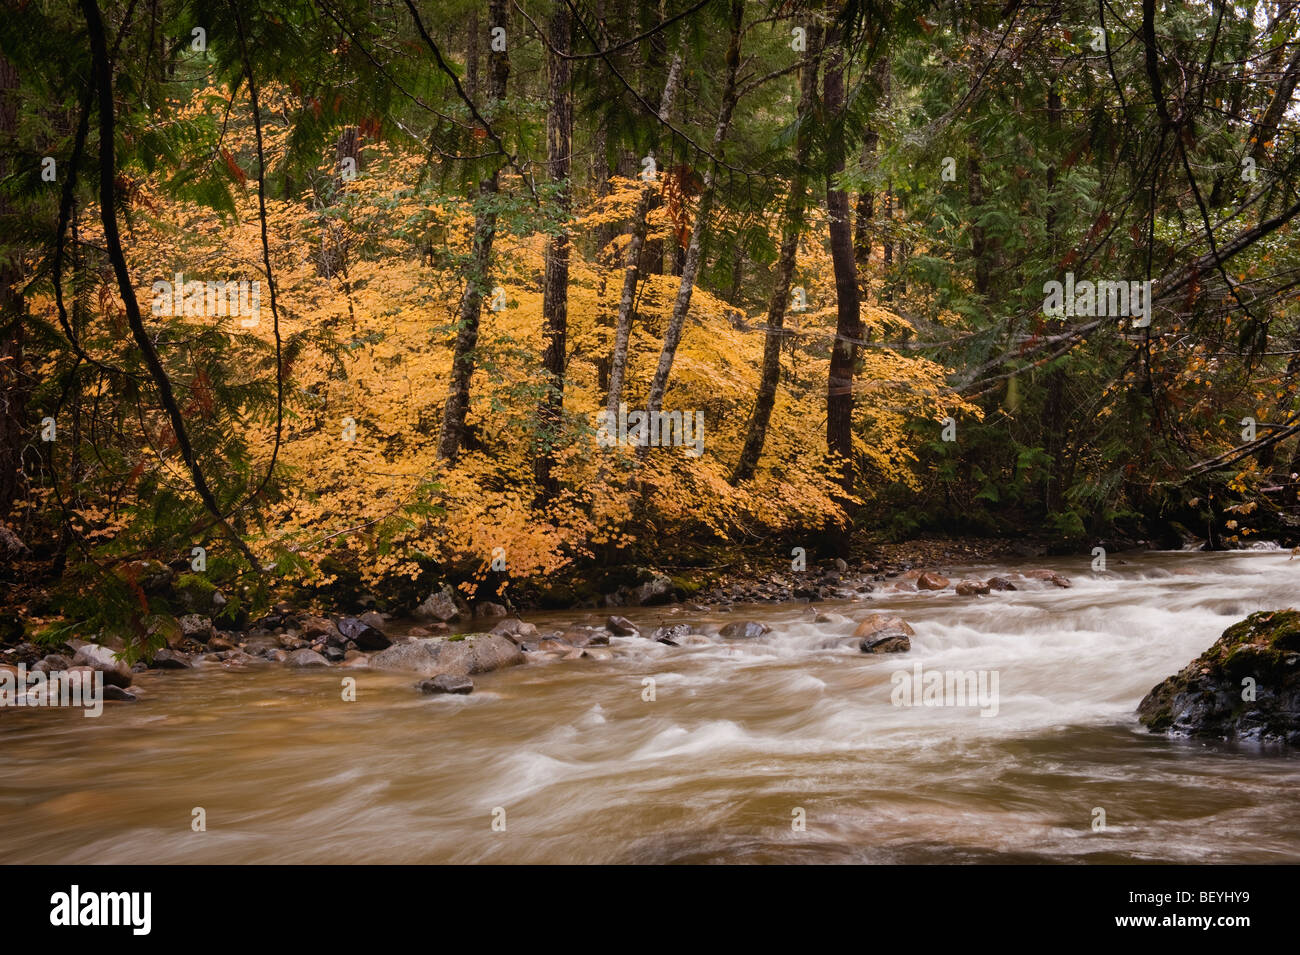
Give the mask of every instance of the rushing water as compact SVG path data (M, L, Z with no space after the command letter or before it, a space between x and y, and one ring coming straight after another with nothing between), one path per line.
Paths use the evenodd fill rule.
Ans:
M640 625L687 620L706 630L739 619L762 619L775 631L759 640L674 648L635 638L613 640L614 660L534 663L479 677L469 697L422 697L408 675L357 670L293 671L269 664L234 673L218 669L138 674L139 704L110 704L98 720L55 709L0 710L0 862L848 862L1300 862L1300 756L1287 751L1150 737L1132 715L1145 692L1207 648L1224 628L1252 611L1296 605L1300 562L1274 551L1112 557L1109 574L1093 575L1086 561L1041 562L1073 577L1074 586L997 593L979 598L877 591L870 600L815 604L856 620L872 610L901 612L917 629L910 654L871 657L857 652L852 622L818 625L805 605L751 606L713 615L657 608L625 612ZM998 674L998 713L983 717L977 707L894 706L892 674L918 663L928 670L982 670ZM603 621L603 614L576 612L531 616L540 626ZM357 676L358 701L342 701L342 677ZM206 832L191 831L193 808L206 810ZM654 701L643 700L645 677L654 678ZM807 817L804 832L792 827L796 807ZM504 810L505 832L491 828L497 809ZM1105 829L1094 831L1095 809L1105 810ZM983 577L1005 568L969 568Z

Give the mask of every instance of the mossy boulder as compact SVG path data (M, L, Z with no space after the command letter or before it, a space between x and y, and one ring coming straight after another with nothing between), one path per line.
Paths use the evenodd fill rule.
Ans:
M1151 690L1138 706L1139 719L1149 730L1174 735L1300 745L1300 612L1293 609L1255 613L1224 631L1221 637L1195 661Z

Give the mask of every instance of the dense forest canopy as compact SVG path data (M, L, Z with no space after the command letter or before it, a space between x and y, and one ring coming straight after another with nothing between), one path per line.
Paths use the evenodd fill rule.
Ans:
M546 595L559 575L708 562L714 546L754 545L788 560L792 544L833 555L867 542L930 532L1043 535L1080 549L1109 538L1230 546L1291 533L1300 485L1300 246L1296 245L1300 6L1297 2L768 2L764 0L232 0L14 0L0 24L0 542L12 595L8 626L59 636L108 628L144 642L171 608L150 589L150 574L165 563L192 589L220 588L230 615L250 611L289 589L372 595L397 608L448 582L482 596Z

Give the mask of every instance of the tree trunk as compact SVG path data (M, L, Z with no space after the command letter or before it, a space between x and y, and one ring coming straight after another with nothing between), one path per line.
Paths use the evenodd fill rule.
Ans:
M775 400L780 371L780 355L791 282L795 269L798 245L802 229L808 166L812 147L812 118L816 105L821 33L820 26L814 21L808 28L800 81L801 89L796 121L798 127L794 171L783 217L783 231L775 284L769 304L766 335L759 388L754 410L749 422L745 442L731 479L733 486L753 477L762 453Z
M552 499L559 488L554 476L555 455L561 432L567 335L567 297L569 273L569 231L567 222L547 241L543 298L543 366L546 392L539 408L539 444L534 459L534 473L543 500ZM555 0L549 31L553 51L549 58L549 88L550 104L547 123L547 140L549 175L558 188L554 202L559 215L567 217L570 206L569 177L572 151L573 119L570 60L566 58L572 47L572 23L566 0Z
M438 458L454 463L468 438L467 418L482 304L488 285L496 218L494 201L499 189L499 166L479 182L479 208L476 214L471 270L460 302L452 365L449 395L445 406L438 450ZM505 97L509 68L508 52L493 50L490 54L489 103L486 115L491 118ZM507 0L490 0L490 26L505 26L508 18Z
M711 159L707 168L685 259L681 280L671 316L665 331L663 344L657 367L650 386L647 402L648 420L652 421L661 407L675 355L682 333L700 263L703 240L715 195L715 184L718 168L717 159ZM717 157L728 132L738 93L736 82L740 58L741 31L745 0L730 0L731 38L726 58L727 76L712 143L712 155ZM644 452L647 445L642 445L639 451Z
M861 337L860 309L848 194L835 186L835 180L845 169L845 137L840 115L845 107L844 57L838 28L832 28L827 37L828 54L824 80L824 102L829 124L827 144L827 200L830 234L830 248L836 285L837 303L836 339L831 353L827 390L827 448L839 471L839 483L846 493L852 490L853 483L852 427L853 423L853 377L857 351L856 343Z
M615 341L611 362L607 403L607 409L617 416L625 378L627 355L639 270L640 257L648 229L648 215L657 191L653 183L647 183L642 189L633 221L633 229L626 252L624 281L616 325ZM660 101L659 116L662 124L667 122L675 96L682 66L682 58L679 52L673 59Z
M21 273L14 254L0 255L0 518L7 517L20 490L21 457L26 419L27 386L23 366L23 320L25 308L20 291ZM0 54L0 136L7 144L13 142L17 127L19 77L15 68ZM0 192L0 225L6 236L16 235L10 224L13 211L5 194ZM0 152L0 180L6 180L12 171L7 152Z

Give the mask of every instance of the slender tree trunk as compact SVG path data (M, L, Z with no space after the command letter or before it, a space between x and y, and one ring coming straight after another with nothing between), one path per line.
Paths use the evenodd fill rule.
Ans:
M655 184L649 181L642 189L633 220L633 229L626 252L623 287L616 324L615 342L612 356L607 401L608 412L616 415L621 401L636 291L639 275L639 263L648 228L648 215L657 192ZM667 122L675 96L682 67L682 57L680 53L673 58L660 102L659 115L661 122Z
M546 249L543 300L543 365L546 393L539 408L539 445L534 460L534 473L543 499L550 500L559 489L554 476L555 455L561 433L567 334L567 301L570 243L567 220L558 233L549 238ZM549 30L554 51L549 58L549 86L550 104L547 126L549 176L558 187L554 204L559 215L567 217L570 207L569 177L571 165L573 118L570 59L565 58L572 48L572 22L566 0L555 0Z
M1044 505L1048 513L1059 512L1062 502L1061 474L1063 470L1065 397L1065 372L1060 368L1053 368L1048 374L1046 395L1041 420L1045 452L1049 459ZM1046 232L1049 253L1055 258L1058 251L1058 214L1056 194L1057 170L1054 164L1047 169L1046 181L1048 197ZM1051 141L1056 144L1060 131L1062 114L1062 101L1054 84L1049 90L1047 101L1047 116ZM1053 14L1058 21L1061 14L1059 4L1053 7Z
M972 219L971 230L971 249L974 266L974 279L976 292L983 296L987 296L990 289L990 276L989 245L985 230L977 221L984 201L984 191L980 145L973 130L968 137L968 202Z
M7 254L0 255L0 519L8 515L20 489L21 457L26 419L27 386L23 364L23 320L25 308L20 290L21 273L12 250L4 250ZM0 136L8 145L16 134L19 80L16 69L0 54ZM10 228L13 211L6 196L0 192L0 226L8 237L16 233ZM0 151L0 181L11 174L11 164L6 153Z
M831 353L827 390L827 448L839 471L839 483L846 493L853 485L853 381L857 350L856 343L861 337L860 305L847 193L836 186L835 180L845 169L845 138L840 116L845 106L844 59L839 28L833 28L827 35L827 61L824 80L824 102L829 124L827 147L827 199L830 233L830 245L837 297L836 339Z
M653 421L656 413L660 410L678 345L680 341L700 263L703 240L715 195L715 184L718 168L717 160L713 159L708 164L685 259L681 280L671 316L665 331L663 344L658 364L651 382L647 402L648 420ZM738 95L736 82L740 59L741 32L745 0L730 0L731 37L726 58L727 77L712 143L712 155L717 157L726 138ZM643 444L639 450L644 452L647 446Z
M745 442L730 480L733 485L751 479L758 465L765 442L777 391L780 371L780 357L785 317L803 222L808 163L811 157L812 137L811 123L816 104L821 35L820 26L814 22L808 28L800 81L801 89L796 121L798 125L794 171L783 217L783 231L777 269L777 278L768 307L767 326L759 388L754 410L749 422Z
M479 182L479 208L476 214L470 273L460 302L449 393L445 406L437 457L454 463L468 439L467 419L483 298L489 288L492 247L495 235L496 215L494 201L499 191L499 166ZM505 97L509 68L508 52L490 51L489 103L486 114L490 120ZM508 17L507 0L490 0L490 26L506 26Z

